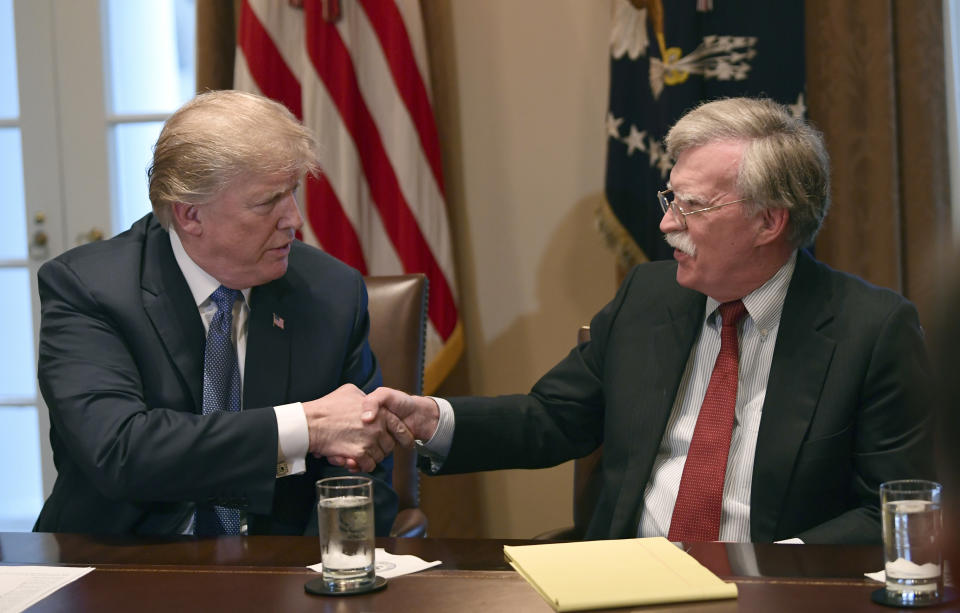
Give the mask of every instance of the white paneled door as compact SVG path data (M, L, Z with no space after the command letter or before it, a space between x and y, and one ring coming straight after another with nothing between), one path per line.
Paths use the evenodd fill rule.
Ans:
M39 312L35 273L43 262L76 245L115 235L148 211L146 172L153 144L166 117L192 94L194 83L195 0L0 0L0 348L0 467L0 531L29 530L56 476L48 441L49 418L35 381Z

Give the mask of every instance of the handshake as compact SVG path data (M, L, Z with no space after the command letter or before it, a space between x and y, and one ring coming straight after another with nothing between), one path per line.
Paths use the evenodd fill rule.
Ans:
M439 409L435 401L429 398L412 396L383 386L368 395L352 384L346 384L327 395L312 401L302 402L309 432L309 452L316 457L326 457L331 464L345 467L352 471L369 472L397 446L411 447L415 440L428 440L436 429L439 417Z

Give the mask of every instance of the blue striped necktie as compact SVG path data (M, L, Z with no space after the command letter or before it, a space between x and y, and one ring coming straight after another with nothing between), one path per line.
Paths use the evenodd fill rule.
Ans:
M210 299L218 308L211 321L206 340L204 355L204 375L202 393L202 414L207 415L217 411L239 411L241 406L241 388L237 354L231 338L233 304L241 295L240 291L227 288L221 285L212 294ZM203 536L230 534L240 534L240 512L236 509L206 505L198 505L196 520L196 535Z

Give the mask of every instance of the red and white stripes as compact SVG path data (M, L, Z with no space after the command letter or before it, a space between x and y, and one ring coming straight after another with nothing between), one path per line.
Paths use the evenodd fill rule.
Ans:
M456 287L442 175L439 141L432 111L419 0L333 0L334 11L329 11L331 0L304 0L302 9L274 0L244 0L240 17L234 87L261 93L282 102L315 133L321 148L322 175L306 184L305 208L309 228L305 228L304 238L366 274L375 275L423 272L430 280L425 388L429 393L445 377L462 351L462 332L456 302Z

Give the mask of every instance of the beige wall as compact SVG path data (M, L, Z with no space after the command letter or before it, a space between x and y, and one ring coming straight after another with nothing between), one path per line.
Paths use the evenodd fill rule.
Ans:
M522 393L574 346L576 330L615 293L615 261L594 226L593 211L603 192L610 2L574 0L425 0L424 6L456 257L462 315L466 329L466 355L441 391L442 395ZM432 534L526 538L544 530L572 523L571 500L572 472L570 463L557 468L538 471L505 471L464 479L426 479L424 495L431 503Z

